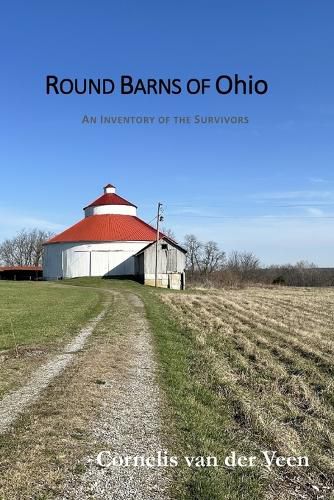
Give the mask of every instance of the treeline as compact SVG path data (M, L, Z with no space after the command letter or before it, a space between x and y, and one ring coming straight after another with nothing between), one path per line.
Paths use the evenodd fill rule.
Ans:
M294 265L288 264L284 265L270 266L267 268L261 270L262 280L265 283L277 285L300 286L334 286L334 268L319 268L314 263L310 263L306 261L300 261Z
M9 266L38 266L42 264L43 244L45 241L51 237L52 233L47 231L36 229L29 230L24 229L19 232L13 238L7 239L0 244L0 263Z
M186 265L187 282L191 285L198 285L210 287L235 287L253 284L297 286L334 286L334 268L318 268L315 264L305 261L301 261L295 264L277 265L266 267L261 266L260 260L251 252L233 251L228 254L221 250L215 241L202 242L194 235L190 234L185 236L184 246L187 250Z

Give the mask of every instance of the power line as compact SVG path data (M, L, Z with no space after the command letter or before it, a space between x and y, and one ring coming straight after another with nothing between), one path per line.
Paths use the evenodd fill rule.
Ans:
M285 219L334 219L334 216L312 216L284 215L226 215L222 216L210 215L190 214L180 213L167 213L166 216L171 217L185 217L198 218L221 219L242 219L247 218L252 219L257 218L268 219L272 218Z
M157 219L157 216L155 216L152 220L147 223L150 224Z
M264 205L270 208L290 208L317 207L334 206L334 202L321 202L317 201L313 202L289 203L268 203L265 199L260 201L256 201L252 203L248 203L248 205L253 206L259 206ZM209 204L199 203L202 208L224 208L240 203L231 201L227 203L213 203ZM167 207L180 208L190 208L194 206L194 201L190 202L176 203L177 204L169 203Z

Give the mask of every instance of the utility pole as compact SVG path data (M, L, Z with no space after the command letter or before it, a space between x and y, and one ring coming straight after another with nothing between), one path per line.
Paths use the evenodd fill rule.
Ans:
M161 219L162 221L162 218L160 214L161 206L162 208L162 203L159 202L158 204L157 211L157 215L156 234L156 246L155 265L155 287L159 286L158 285L158 251L159 233L159 224Z

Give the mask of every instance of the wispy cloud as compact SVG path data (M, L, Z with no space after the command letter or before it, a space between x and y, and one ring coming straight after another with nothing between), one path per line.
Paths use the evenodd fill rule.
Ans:
M326 179L318 177L310 177L309 176L308 181L315 184L323 184L329 182Z
M324 211L321 209L314 207L308 207L307 206L306 211L309 215L317 217L321 217L326 215Z
M334 191L330 190L300 190L296 191L278 191L259 193L251 195L251 199L256 199L257 201L278 200L312 200L316 199L327 200L334 200Z
M64 228L63 225L49 220L37 217L19 213L11 212L7 210L2 209L0 213L0 237L4 238L13 236L16 232L24 228L30 229L35 228L56 232Z
M176 209L176 213L179 215L198 216L204 215L208 215L211 213L202 208L188 207L180 207ZM174 210L171 209L169 213L170 214L174 213Z

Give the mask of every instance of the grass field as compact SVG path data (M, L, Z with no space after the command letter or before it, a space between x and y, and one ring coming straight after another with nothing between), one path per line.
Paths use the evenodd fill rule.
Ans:
M0 350L14 348L16 343L19 346L24 346L43 343L55 343L61 338L70 334L96 311L100 302L100 293L95 290L85 290L46 283L0 281Z
M86 290L70 287L64 287L50 283L0 281L0 395L25 380L29 373L41 363L50 351L56 349L75 333L92 316L99 311L101 304L101 293L95 290Z

